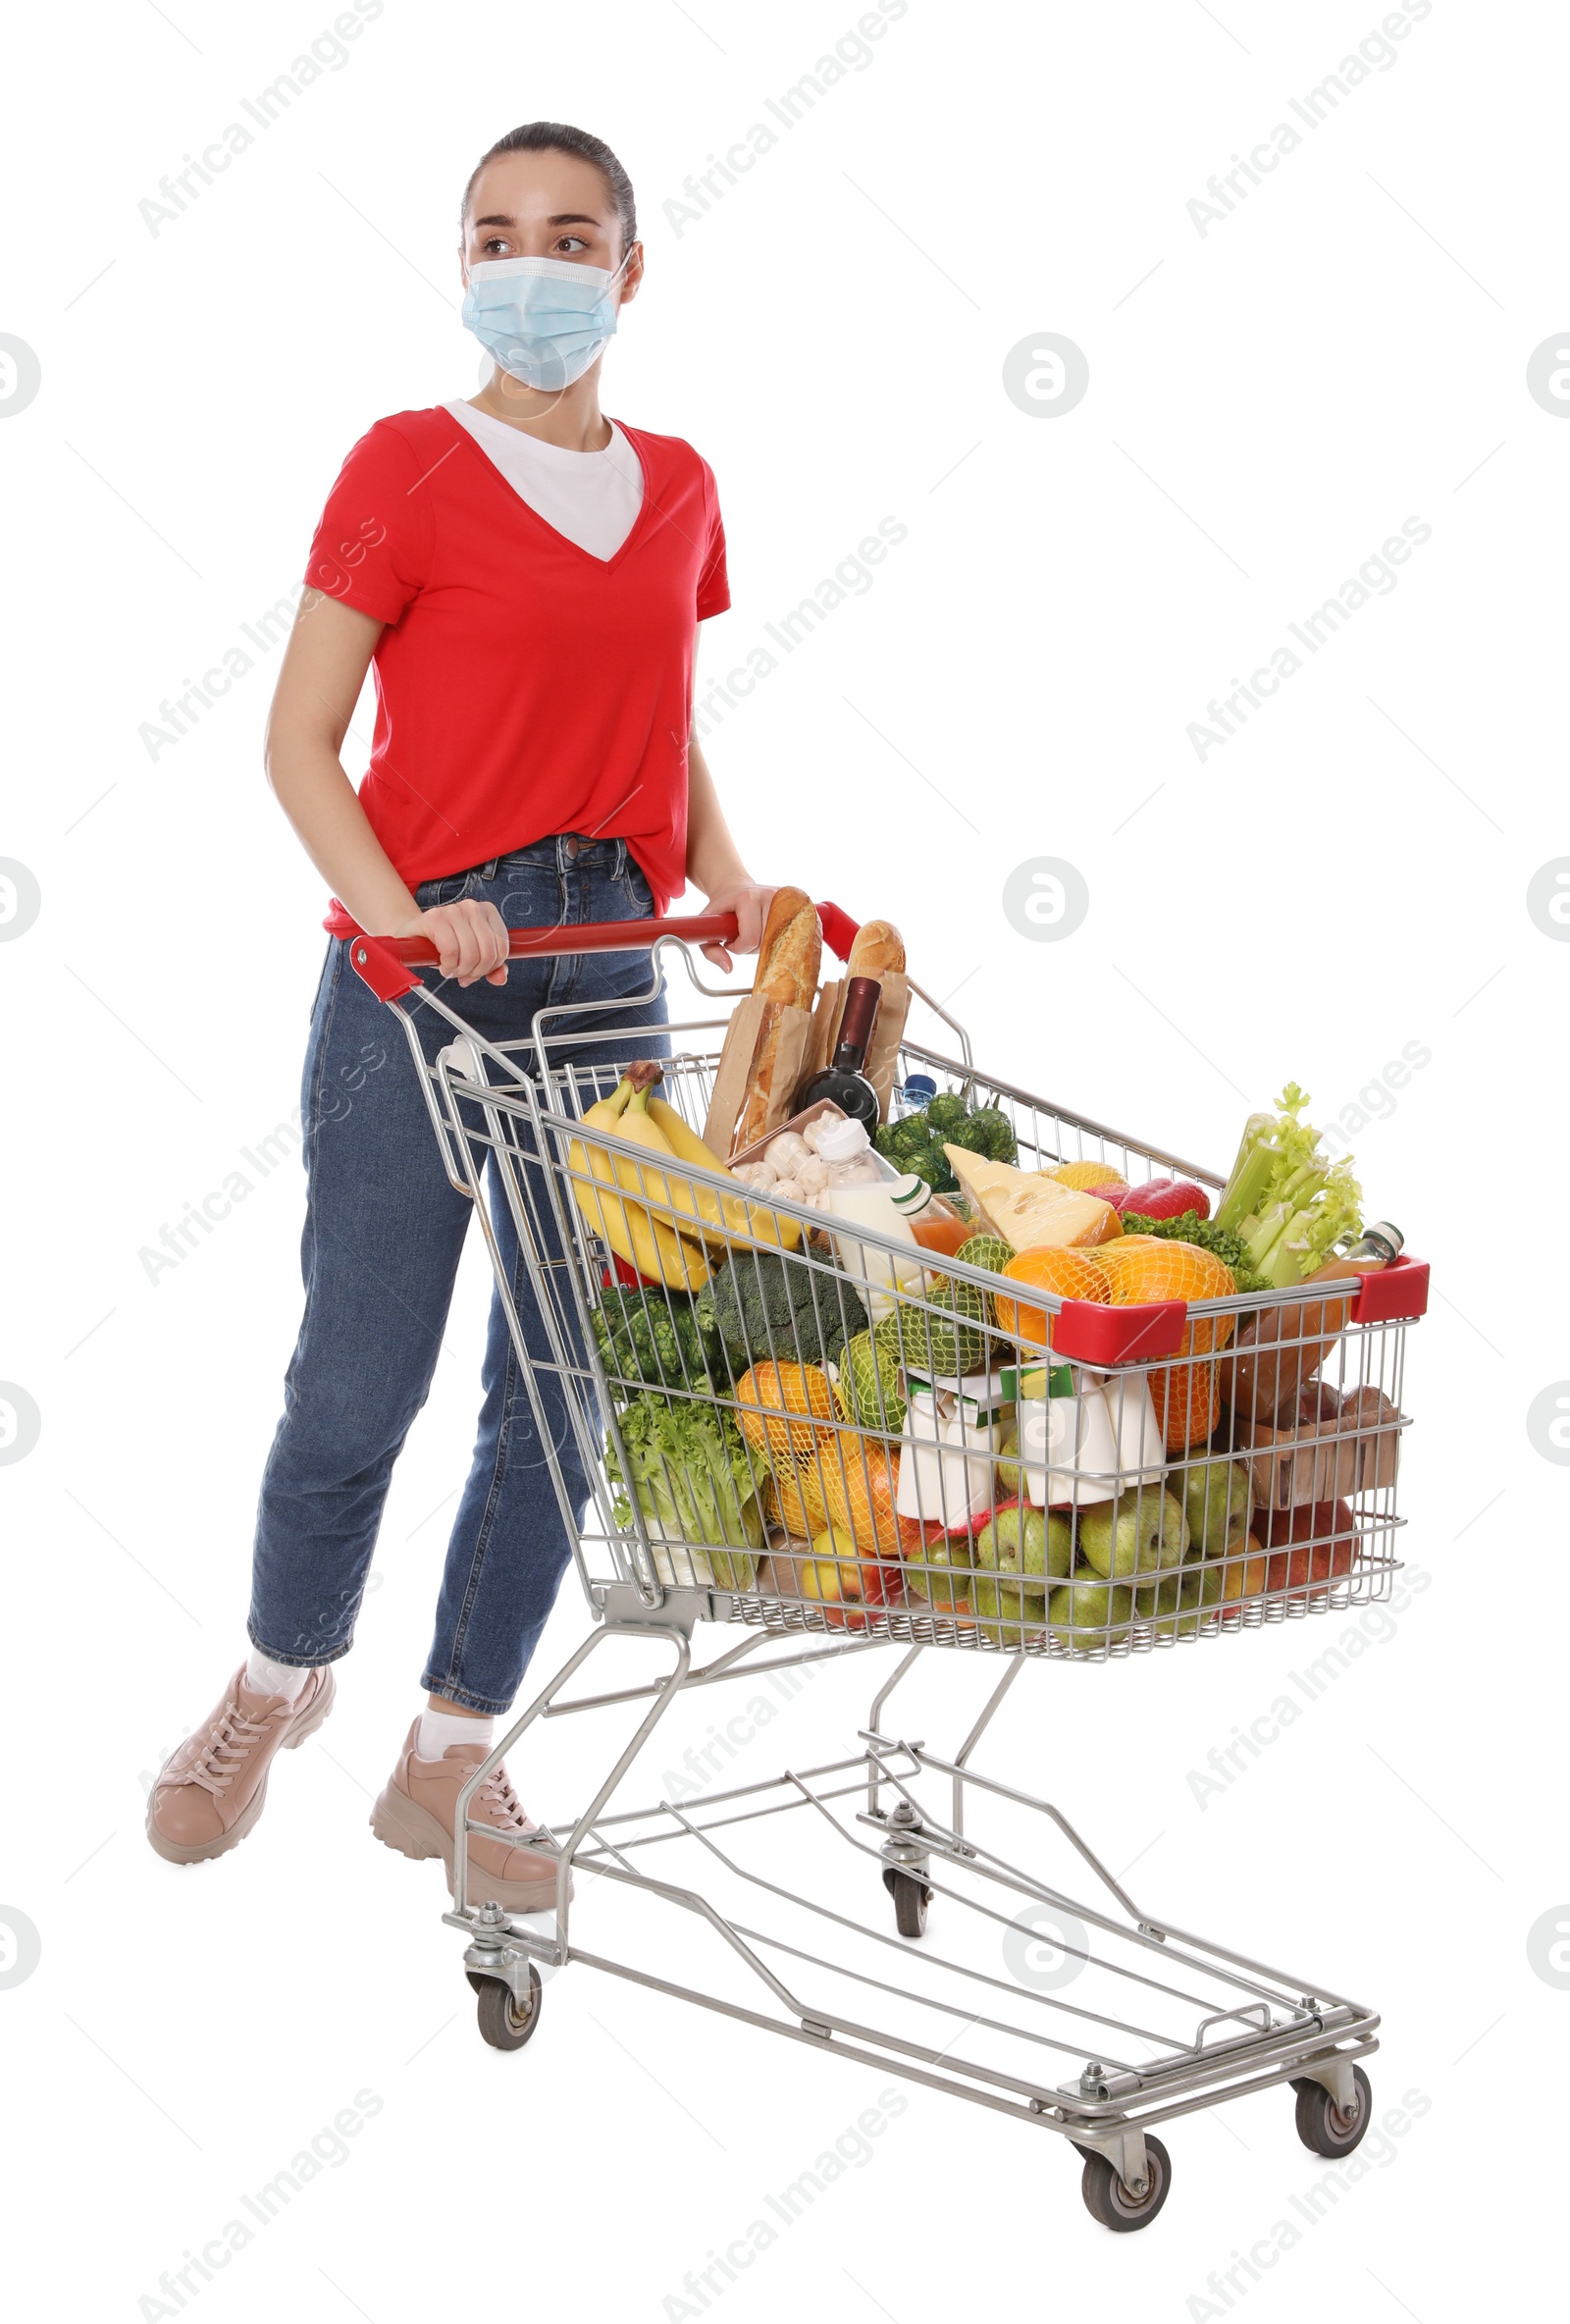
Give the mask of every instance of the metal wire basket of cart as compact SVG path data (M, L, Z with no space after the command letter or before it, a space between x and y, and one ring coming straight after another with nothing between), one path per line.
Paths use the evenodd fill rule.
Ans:
M1293 2088L1299 2136L1322 2156L1347 2154L1366 2130L1378 2016L1360 2002L1178 1927L1133 1899L1038 1785L971 1765L984 1731L1025 1665L1223 1650L1226 1640L1387 1597L1395 1571L1404 1333L1426 1307L1427 1267L1406 1259L1360 1279L1240 1294L1154 1237L1020 1270L1007 1241L970 1235L941 1253L864 1225L831 1235L816 1203L759 1197L700 1143L727 1017L624 1030L615 1013L543 1011L528 1042L491 1046L410 970L431 948L359 938L352 965L402 1019L448 1178L474 1200L595 1627L506 1732L460 1797L452 1909L486 2039L516 2049L540 2022L542 1965L583 1964L983 2105L1063 2137L1083 2156L1083 2199L1105 2226L1136 2230L1166 2201L1173 2165L1157 2130L1184 2114L1280 2084ZM874 1692L866 1725L843 1759L630 1809L614 1796L673 1701L694 1689L886 1646L907 1650ZM634 1725L582 1813L532 1842L556 1858L553 1930L488 1902L470 1862L472 1796L533 1720L594 1710ZM1161 1169L1215 1189L1217 1173L1051 1104L977 1067L966 1032L916 988L936 1027L927 1046L906 1033L901 1079L919 1070L965 1112L1002 1116L1023 1171L1108 1164L1130 1184ZM689 943L735 933L733 921L709 919L518 932L513 952L650 950L652 996L671 959L708 998ZM973 1723L944 1757L894 1709L922 1656L968 1653L985 1675ZM596 1695L563 1690L611 1640L662 1660ZM614 1890L617 1958L584 1947ZM694 1642L707 1623L740 1628L729 1649L700 1664ZM824 935L844 958L856 924L823 905ZM513 1297L515 1239L534 1314ZM1101 1290L1116 1247L1122 1296Z

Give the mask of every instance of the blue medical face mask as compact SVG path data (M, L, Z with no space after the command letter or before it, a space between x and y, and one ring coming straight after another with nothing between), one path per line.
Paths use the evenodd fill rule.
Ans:
M631 254L612 272L559 259L528 256L473 263L460 319L503 369L533 389L556 393L570 386L589 369L617 329L618 304L610 294Z

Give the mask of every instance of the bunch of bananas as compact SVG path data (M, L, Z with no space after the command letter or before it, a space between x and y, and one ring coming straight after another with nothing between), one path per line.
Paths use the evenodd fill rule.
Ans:
M734 1243L796 1247L802 1239L799 1226L762 1203L702 1184L690 1174L699 1170L733 1184L729 1170L666 1101L651 1094L658 1064L631 1065L613 1093L592 1106L582 1118L583 1136L570 1140L568 1157L574 1197L593 1231L645 1278L688 1293L700 1290L711 1272L715 1253ZM602 1139L605 1133L639 1148L648 1160L610 1151ZM685 1174L666 1166L686 1164Z

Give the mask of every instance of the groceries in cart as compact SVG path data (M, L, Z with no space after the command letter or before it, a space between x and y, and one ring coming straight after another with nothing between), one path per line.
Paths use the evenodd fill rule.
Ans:
M1057 1805L979 1770L970 1755L1028 1655L1100 1660L1381 1596L1390 1573L1405 1324L1425 1311L1427 1274L1391 1228L1359 1229L1357 1188L1303 1123L1299 1092L1250 1124L1230 1182L977 1074L967 1034L906 977L897 933L786 903L761 1009L742 1005L721 1053L685 1044L711 1025L583 1030L580 1004L538 1013L529 1043L488 1044L408 973L411 941L356 940L350 954L366 981L400 1014L450 1182L477 1202L507 1329L596 1625L471 1775L455 1811L451 1905L486 2041L516 2051L539 2027L543 1966L580 1961L827 2051L841 2048L1060 2136L1079 2150L1091 2214L1123 2233L1158 2216L1173 2175L1156 2124L1284 2082L1295 2090L1298 2136L1318 2155L1348 2156L1369 2127L1376 2013L1161 1919L1129 1895ZM910 1648L879 1686L851 1757L629 1810L610 1797L684 1689L895 1642ZM529 1842L555 1860L553 1931L531 1933L485 1887L477 1792L537 1717L619 1711L648 1706L584 1810ZM952 1758L893 1728L889 1699L928 1648L1010 1650ZM644 1899L637 1927L678 1911L677 1959L580 1951L571 1916L632 1887ZM919 1991L888 1981L887 1937L849 1885L880 1876L902 1943L973 1913L980 1941L948 1958L926 1943ZM1020 1895L1061 1905L1084 1986L1067 1997L1018 1968ZM554 948L734 937L733 923L706 919L546 931ZM606 1638L655 1651L665 1667L654 1683L583 1694L571 1682ZM759 2006L707 1986L692 1939L694 1910ZM960 1054L916 1044L902 1015L912 994L949 1027ZM700 1664L695 1636L704 1621L752 1625L740 1642ZM820 931L860 973L813 995ZM430 1058L405 998L460 1035ZM1066 1858L1019 1862L1020 1819ZM1075 1904L1063 1875L1089 1871L1093 1902ZM896 2032L871 2024L893 1994L907 2012ZM573 1903L573 1865L602 1875ZM1011 1980L992 1974L1000 1924ZM495 1231L504 1202L517 1245Z
M1327 1154L1295 1084L1247 1124L1227 1185L1106 1138L1086 1155L1067 1119L955 1065L952 1085L911 1088L899 1053L910 997L903 943L887 922L863 927L844 981L814 994L816 913L783 890L769 921L754 1002L739 1007L696 1130L702 1083L654 1060L637 1060L584 1115L567 1159L573 1198L605 1258L592 1328L606 1392L604 1452L618 1519L645 1546L659 1583L746 1596L732 1618L1072 1655L1103 1655L1233 1628L1377 1594L1390 1573L1399 1429L1399 1315L1421 1310L1365 1304L1364 1280L1401 1261L1396 1229L1364 1229L1351 1163ZM887 985L900 1025L868 1072Z

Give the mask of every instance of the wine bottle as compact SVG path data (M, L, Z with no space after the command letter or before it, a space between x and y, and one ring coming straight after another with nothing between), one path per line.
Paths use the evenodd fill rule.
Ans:
M862 1123L870 1137L880 1125L879 1098L862 1071L882 995L878 979L861 977L849 978L836 1045L829 1065L803 1084L796 1094L794 1110L798 1112L824 1099L832 1100L846 1116Z

